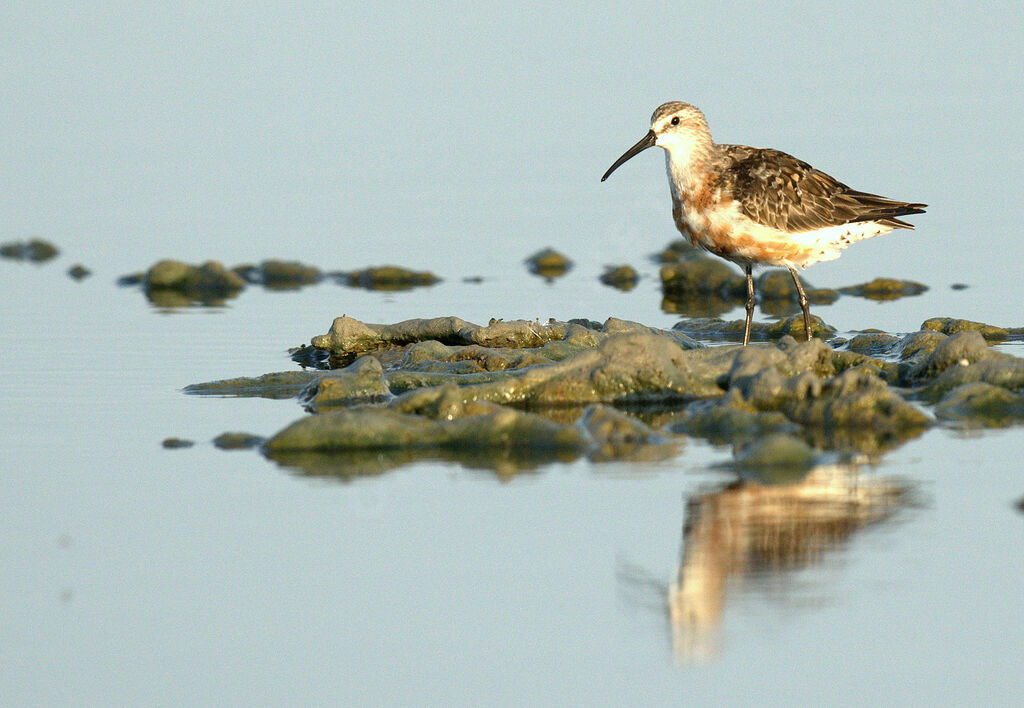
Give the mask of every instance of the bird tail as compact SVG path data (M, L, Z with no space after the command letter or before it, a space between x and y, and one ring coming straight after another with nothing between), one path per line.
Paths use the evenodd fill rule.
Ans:
M857 221L875 221L893 228L900 228L913 229L914 225L895 217L924 213L927 205L922 203L911 203L896 201L877 195L854 191L849 195L855 197L860 204L867 209L862 214L858 214Z

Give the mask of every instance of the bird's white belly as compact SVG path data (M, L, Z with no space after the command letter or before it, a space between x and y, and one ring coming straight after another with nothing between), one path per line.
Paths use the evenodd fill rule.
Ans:
M684 209L675 221L681 232L688 236L695 245L741 265L761 265L802 268L817 262L838 258L842 250L854 242L890 231L892 227L876 222L855 222L804 232L787 232L753 222L739 211L734 203L727 208L709 209L699 213Z

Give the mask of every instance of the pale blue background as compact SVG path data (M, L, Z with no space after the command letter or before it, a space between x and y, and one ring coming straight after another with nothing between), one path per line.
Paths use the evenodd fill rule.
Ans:
M0 241L42 236L62 248L61 259L40 267L0 260L0 653L0 695L11 704L106 703L654 703L1011 703L1020 695L1022 560L1020 429L970 434L938 429L882 458L872 473L908 480L925 500L890 523L858 534L814 567L729 594L721 654L703 666L675 666L662 602L678 563L686 497L730 478L707 467L730 458L729 451L690 441L678 458L660 464L557 464L501 484L489 473L428 461L349 485L295 477L251 451L226 454L206 442L227 429L269 435L302 414L293 402L188 398L179 389L194 382L291 368L284 350L322 331L342 312L370 322L453 314L469 319L616 316L669 327L678 317L661 312L656 267L646 257L674 237L661 155L650 150L598 184L606 167L645 132L651 110L666 99L689 100L705 110L716 140L783 148L861 189L932 205L916 229L864 242L806 275L817 286L848 285L882 275L922 281L933 288L924 296L882 304L847 297L814 311L842 330L912 331L929 316L949 315L1020 327L1022 240L1022 13L1020 3L640 4L564 9L514 4L275 5L7 3L0 31ZM160 312L114 280L164 257L237 263L279 256L337 269L391 262L436 271L446 282L414 293L372 294L326 284L283 295L251 288L223 309ZM552 286L525 274L521 259L549 244L575 258L575 270ZM603 265L626 261L645 276L636 291L623 295L596 282ZM635 565L653 579L649 597L622 576ZM172 434L199 441L191 450L164 451L159 442ZM78 284L62 273L79 261L95 274Z

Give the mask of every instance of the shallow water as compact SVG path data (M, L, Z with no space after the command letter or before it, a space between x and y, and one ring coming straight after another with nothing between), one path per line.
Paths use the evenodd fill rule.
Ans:
M0 374L7 385L0 401L0 687L11 704L241 702L651 703L656 701L1010 703L1019 695L1024 625L1020 601L1024 430L933 429L867 465L838 471L849 490L889 484L903 495L862 523L809 535L820 545L789 554L734 554L691 529L698 517L736 533L735 544L782 532L795 511L756 519L728 509L731 450L688 439L677 457L659 462L555 462L507 476L468 462L416 461L380 475L344 480L281 467L252 450L220 451L209 442L227 429L270 435L303 414L295 401L193 397L180 392L189 383L296 368L287 353L344 314L375 323L453 314L472 321L613 316L669 328L680 316L663 311L653 253L674 237L661 158L645 152L599 185L602 171L644 132L647 116L660 101L680 97L703 107L718 139L784 148L860 188L932 204L914 231L875 238L806 273L816 287L840 287L884 275L927 283L925 294L882 303L849 296L811 310L840 330L915 331L928 316L952 316L1020 327L1022 244L1015 236L1021 176L1010 160L1023 146L1008 66L1019 65L1020 8L978 13L923 8L912 27L883 7L864 6L819 18L835 30L808 40L808 26L784 9L752 17L736 30L732 12L671 15L662 7L584 18L465 8L451 17L426 11L287 17L268 11L129 11L111 8L48 14L30 5L17 11L0 45L5 66L15 66L4 118L3 242L43 235L63 251L45 265L0 260ZM435 271L445 282L407 292L372 292L328 283L283 293L250 287L220 307L159 308L115 280L165 257L238 263L280 256L335 270L389 262ZM522 259L549 244L576 260L573 270L553 283L527 273ZM643 279L627 294L597 282L605 264L633 264ZM885 22L899 22L899 43L866 53ZM172 435L197 441L193 448L166 451L159 443ZM685 27L705 49L695 53L676 45ZM78 261L94 272L79 283L64 275ZM865 81L879 111L864 115ZM690 600L678 601L681 564Z

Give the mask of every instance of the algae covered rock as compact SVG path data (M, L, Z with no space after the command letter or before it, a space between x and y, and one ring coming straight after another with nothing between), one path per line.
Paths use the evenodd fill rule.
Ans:
M846 346L848 350L854 352L871 356L875 356L889 354L900 338L894 335L878 331L870 331L857 334L848 341Z
M695 437L704 438L715 444L734 444L759 438L774 432L797 432L800 427L778 411L760 411L745 401L737 388L733 389L721 398L699 400L688 405L684 418L671 426L672 430Z
M249 449L258 446L265 440L260 436L242 432L225 432L215 438L212 443L218 448L225 450L236 450Z
M459 387L458 394L465 400L481 400L527 407L576 405L596 402L617 403L681 400L721 394L716 380L728 368L729 352L684 349L672 336L636 332L607 336L596 348L583 350L565 360L547 365L518 370L496 381ZM435 406L440 390L433 388L407 392L391 403L404 410L414 411Z
M948 367L925 387L923 394L925 399L932 402L938 402L949 392L968 383L980 382L996 386L1015 393L1024 391L1024 360L1013 356L992 352L992 356L975 362L965 361Z
M669 243L667 247L660 252L654 255L654 261L664 263L676 263L702 254L701 250L695 247L687 240L678 239Z
M67 273L69 277L76 281L80 281L92 274L92 271L83 265L81 264L75 264L68 269Z
M787 302L799 308L798 293L789 271L773 268L768 270L758 277L755 284L755 292L761 302L762 308L775 301ZM806 281L802 279L805 294L810 304L830 304L839 298L839 294L836 290L816 288Z
M922 294L928 290L928 286L912 281L878 277L869 282L841 288L838 291L844 294L857 296L880 301L897 299L902 297Z
M142 279L142 283L150 300L157 304L170 306L185 305L195 302L207 304L215 304L227 298L236 296L245 286L245 281L235 272L225 269L223 265L215 261L209 261L199 266L190 265L176 260L163 260L151 266ZM122 284L130 283L130 279L122 279Z
M372 290L393 291L408 290L417 287L431 286L440 282L441 278L428 271L417 271L393 265L385 265L337 274L339 278L344 285Z
M255 377L242 377L192 384L185 387L183 391L188 394L233 397L254 397L274 399L284 399L296 396L312 382L326 375L323 371L288 371L271 373Z
M302 286L318 283L323 277L323 273L318 268L295 261L266 260L258 265L249 265L237 266L233 270L250 284L262 285L268 289L281 290L286 290L298 288Z
M59 249L50 242L35 238L25 242L10 242L0 245L0 257L16 260L22 260L40 263L48 261L56 257L59 253Z
M980 333L987 341L1024 340L1024 328L1006 328L968 320L945 317L927 319L921 326L921 330L929 330L951 335L966 331L974 331Z
M390 389L384 378L383 368L379 360L371 356L363 356L347 367L321 375L307 385L298 397L315 410L322 410L326 408L351 405L358 403L382 401L391 397Z
M694 338L712 340L742 342L745 323L744 320L725 321L717 318L689 318L674 324L673 329ZM758 342L780 339L786 335L803 340L804 335L802 313L784 319L769 323L754 321L751 328L751 341ZM827 339L833 336L837 331L818 316L811 314L811 330L812 338Z
M639 279L639 275L635 269L628 265L623 265L619 266L608 266L600 277L600 281L605 284L626 292L632 290L636 285Z
M663 294L715 294L728 298L746 298L746 280L722 259L707 256L697 256L676 263L663 265L660 270Z
M486 411L452 420L439 420L404 413L388 408L360 407L303 417L266 441L265 449L270 453L281 451L367 450L422 447L495 448L517 447L522 448L582 450L587 443L579 430L554 423L536 414L494 406Z
M750 442L739 450L735 458L735 463L737 467L754 469L773 468L784 468L788 470L809 470L817 463L818 455L802 438L785 433L773 433Z
M330 329L326 334L313 337L311 342L314 347L336 354L351 354L375 350L387 346L401 346L413 343L433 340L443 344L463 345L536 347L548 342L565 338L569 328L580 326L563 323L551 323L544 325L534 322L493 320L489 325L482 327L456 317L408 320L392 325L366 324L345 315L334 320Z
M944 420L954 420L987 427L1005 427L1012 424L1024 422L1024 391L1013 392L1002 387L978 381L963 384L948 392L935 407L936 416Z
M572 268L573 262L566 256L549 247L535 253L526 259L526 263L531 273L541 276L549 280L562 276Z
M593 448L588 456L596 461L652 459L663 459L677 453L679 442L670 443L667 435L651 428L636 418L610 406L598 404L587 407L576 424L587 433L593 442Z
M951 366L967 366L973 362L980 361L994 357L998 354L991 350L980 333L976 331L961 331L938 342L932 352L918 362L909 373L909 378L913 380L933 378L939 375Z
M496 470L503 475L558 459L627 460L660 459L677 453L683 434L733 446L740 469L803 468L819 459L821 451L844 451L876 455L924 432L934 421L911 397L939 403L935 414L942 419L997 426L1020 419L1024 392L1024 361L991 349L977 330L948 335L930 329L899 337L880 332L863 332L836 350L820 340L802 341L802 315L755 327L756 337L777 338L777 343L704 347L688 334L710 339L741 338L743 321L686 320L670 332L623 320L551 322L493 320L482 326L454 317L408 320L392 324L367 324L345 316L334 319L330 332L313 338L313 345L349 366L189 386L189 393L296 396L313 412L266 441L267 456L315 475L377 473L414 460L437 459ZM816 318L817 332L835 331ZM915 386L912 390L895 388L890 383Z

